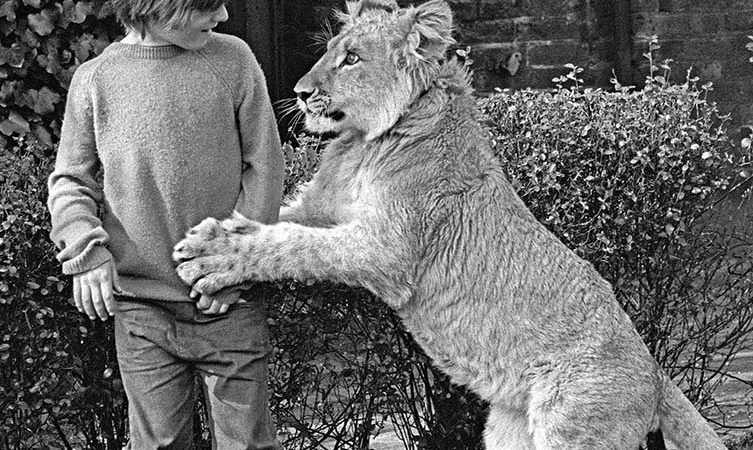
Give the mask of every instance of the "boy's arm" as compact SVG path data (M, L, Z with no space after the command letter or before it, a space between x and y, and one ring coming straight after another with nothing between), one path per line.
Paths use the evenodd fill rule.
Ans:
M265 78L260 66L248 47L245 47L242 68L239 75L241 82L241 100L237 112L237 120L241 142L243 167L240 193L234 209L246 217L265 223L277 222L282 197L284 176L284 161L276 121L267 90ZM223 314L228 310L229 305L238 301L243 285L229 288L213 295L207 295L192 291L192 295L198 295L197 308L207 314Z
M241 140L244 168L242 176L242 188L235 209L246 217L264 223L272 223L277 221L283 191L284 171L284 163L276 121L269 97L263 71L249 50L248 59L242 75L246 81L244 92L238 111L238 123Z
M103 200L101 187L95 178L99 164L94 137L92 103L87 87L89 83L87 78L89 72L80 68L73 76L68 95L55 167L48 181L49 196L48 203L52 221L51 238L60 251L57 256L63 267L63 274L79 274L100 266L113 259L105 246L110 241L98 216L98 209Z

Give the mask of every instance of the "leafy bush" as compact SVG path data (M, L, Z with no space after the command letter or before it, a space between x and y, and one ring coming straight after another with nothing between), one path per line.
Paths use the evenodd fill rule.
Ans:
M19 144L5 149L0 155L0 298L0 408L4 411L0 425L0 447L10 449L83 447L109 449L119 448L124 436L125 407L114 361L111 328L90 322L65 302L70 293L67 284L58 277L59 269L49 237L49 218L46 207L46 179L52 167L52 156L44 146L21 139Z

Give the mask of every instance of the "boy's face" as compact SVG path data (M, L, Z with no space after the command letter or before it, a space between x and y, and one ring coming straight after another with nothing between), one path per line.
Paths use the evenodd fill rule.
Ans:
M148 32L153 40L163 41L190 50L197 50L202 48L207 42L212 29L216 27L219 23L227 21L228 17L227 8L223 5L217 9L212 11L191 11L187 22L183 27L171 29L158 25L153 25L148 28Z

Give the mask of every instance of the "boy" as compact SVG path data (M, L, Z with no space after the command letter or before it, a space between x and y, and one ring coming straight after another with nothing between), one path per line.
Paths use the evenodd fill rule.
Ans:
M211 31L229 17L222 0L119 0L114 3L115 13L128 32L125 38L78 68L71 82L55 169L49 180L49 207L52 219L51 237L58 247L64 273L73 275L73 294L76 307L93 319L115 316L115 339L121 376L129 403L130 449L192 449L194 372L203 377L214 449L279 449L269 411L266 362L271 349L263 301L249 294L240 299L238 290L213 297L198 297L176 276L171 255L173 245L206 216L226 217L236 210L248 217L269 223L277 220L284 171L278 134L262 71L247 44L236 38ZM104 175L100 185L96 180L99 168Z

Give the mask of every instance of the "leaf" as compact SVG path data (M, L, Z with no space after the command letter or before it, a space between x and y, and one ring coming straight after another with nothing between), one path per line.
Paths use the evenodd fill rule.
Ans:
M89 59L90 53L92 49L92 43L94 39L93 35L86 33L81 36L81 37L70 44L70 48L74 53L76 57L79 61L85 61Z
M72 0L64 0L62 4L62 14L63 22L74 23L78 24L83 23L88 15L93 11L90 3L81 1L75 2Z
M45 86L38 91L36 91L34 102L31 106L35 112L41 115L50 114L55 111L55 106L60 100L62 96Z
M14 22L16 19L15 9L16 5L14 1L9 1L5 0L0 5L0 17L4 17L10 22Z
M0 133L9 136L15 133L22 135L28 133L30 130L28 121L22 117L19 113L14 110L11 110L7 119L0 123Z
M7 64L14 68L20 68L24 65L26 51L20 46L15 42L10 48L7 48L0 46L0 65Z
M41 36L46 36L51 34L54 29L54 24L50 17L43 12L36 14L29 14L28 19L30 28L36 33Z
M53 147L53 142L52 135L48 129L43 125L35 125L33 128L33 132L36 138L43 144L48 147Z
M75 14L71 21L78 24L83 23L86 19L87 16L93 12L93 8L89 2L80 1L76 3L75 10Z

